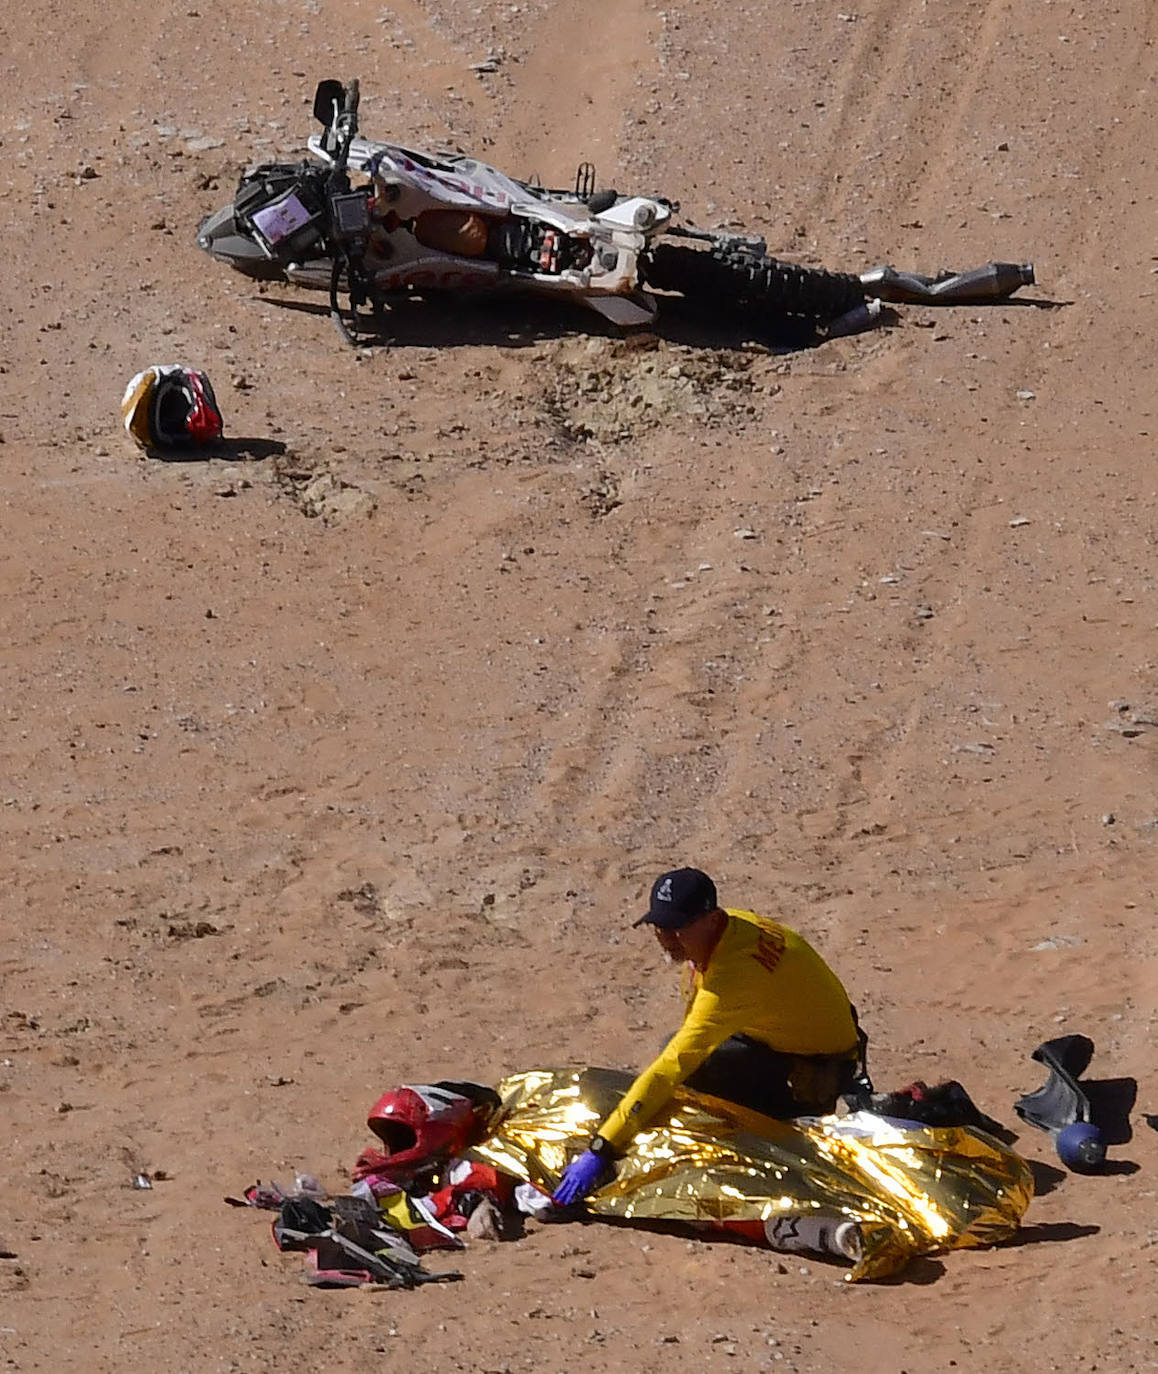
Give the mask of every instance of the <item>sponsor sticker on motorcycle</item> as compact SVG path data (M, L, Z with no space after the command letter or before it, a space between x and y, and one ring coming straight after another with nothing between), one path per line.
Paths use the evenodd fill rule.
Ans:
M282 199L254 213L252 217L254 225L271 246L281 242L310 221L312 217L309 211L293 192Z

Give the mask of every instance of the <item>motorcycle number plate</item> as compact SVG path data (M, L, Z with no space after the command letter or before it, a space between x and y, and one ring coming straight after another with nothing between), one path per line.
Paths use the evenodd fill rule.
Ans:
M271 246L278 244L308 223L313 217L308 209L294 193L291 192L279 200L253 213L252 218L254 226Z

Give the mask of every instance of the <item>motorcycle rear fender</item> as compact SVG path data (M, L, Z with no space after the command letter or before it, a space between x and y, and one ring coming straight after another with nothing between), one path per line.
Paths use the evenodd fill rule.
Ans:
M658 302L648 292L640 291L629 295L614 295L610 296L588 295L581 297L582 303L621 328L652 324L658 312Z

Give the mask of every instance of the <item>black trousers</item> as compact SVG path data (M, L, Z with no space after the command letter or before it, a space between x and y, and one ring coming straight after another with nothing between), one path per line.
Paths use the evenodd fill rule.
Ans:
M803 1115L822 1115L834 1110L838 1097L849 1088L856 1073L855 1059L849 1056L794 1056L775 1051L762 1042L743 1035L735 1035L724 1041L686 1081L686 1086L737 1104L771 1117L784 1120Z

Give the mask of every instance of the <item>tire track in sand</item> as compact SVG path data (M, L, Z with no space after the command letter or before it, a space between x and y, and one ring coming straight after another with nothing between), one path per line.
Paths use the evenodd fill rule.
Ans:
M534 832L536 845L585 856L599 870L614 865L618 877L646 874L656 854L669 854L693 842L716 791L735 716L735 691L731 682L730 657L718 628L737 612L743 593L728 576L700 568L712 538L698 522L665 539L663 578L620 607L616 624L586 627L588 645L581 678L544 720L537 779L527 792L518 822Z
M613 7L598 0L578 0L569 7L551 6L537 24L527 54L517 70L516 100L496 134L494 152L498 165L510 168L517 175L538 175L546 185L567 185L579 161L590 160L604 176L617 170L625 113L630 105L638 76L656 65L657 17L645 0L623 0Z
M864 146L865 137L862 131L873 127L881 110L892 103L913 46L911 35L914 25L914 16L924 8L925 0L886 0L856 26L854 41L828 88L827 104L837 113L827 130L829 146L841 151ZM895 42L895 35L904 33L904 42Z
M1014 7L1009 0L988 0L969 46L969 58L961 68L932 126L936 133L928 145L923 174L909 201L920 219L934 208L945 205L951 198L946 196L946 188L954 183L954 163L958 153L967 143L964 133L969 115L983 95L987 76L991 73L1000 35L1007 26Z
M983 5L961 6L964 12L953 26L930 22L928 0L887 0L859 25L862 30L833 81L833 120L825 130L828 146L834 150L816 210L819 215L847 215L847 187L839 176L855 162L880 161L880 174L870 179L875 197L904 207L906 217L930 212L945 202L944 184L952 179L951 171L969 110L973 108L990 69L996 44L1012 10L1011 0L989 0ZM884 142L884 129L902 127ZM979 11L975 20L964 17L970 9Z
M657 750L664 758L679 752L669 733L692 728L673 723L668 703L640 687L640 668L646 665L650 643L648 594L621 608L616 624L587 627L590 649L581 679L545 721L537 782L530 788L519 820L533 831L538 845L566 844L571 854L586 853L601 866L608 850L605 835L618 817L632 814ZM582 0L568 9L552 6L537 20L524 59L511 69L517 87L489 151L492 160L522 176L538 176L546 184L567 185L581 160L594 162L604 186L617 171L625 122L639 76L655 68L659 20L645 0L627 0L614 7ZM697 530L687 530L668 555L675 567L693 566ZM694 691L689 679L676 686L677 697Z

